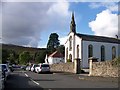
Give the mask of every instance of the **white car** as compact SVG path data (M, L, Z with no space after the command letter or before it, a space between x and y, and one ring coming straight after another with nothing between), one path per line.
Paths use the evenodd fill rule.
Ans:
M1 67L2 65L2 70L6 71L5 72L6 77L8 78L10 74L10 70L7 64L0 64Z
M30 66L27 66L25 69L25 70L30 71Z
M49 64L38 64L35 68L35 72L39 73L44 72L50 72L50 68Z
M38 64L33 64L31 68L31 71L34 72L35 72L35 68L37 65Z

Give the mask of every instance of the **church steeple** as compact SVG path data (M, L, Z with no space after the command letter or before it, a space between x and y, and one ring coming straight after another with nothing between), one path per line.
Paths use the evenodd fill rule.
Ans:
M70 25L70 32L72 32L76 33L76 26L74 18L74 13L72 11L72 19Z

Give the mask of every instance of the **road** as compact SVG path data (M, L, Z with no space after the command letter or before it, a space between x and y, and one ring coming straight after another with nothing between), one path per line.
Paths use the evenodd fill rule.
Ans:
M34 88L41 90L39 89L43 89L45 88L49 90L51 90L59 88L116 88L118 87L118 83L115 81L111 81L107 79L102 80L101 78L101 80L97 80L97 79L90 77L92 78L85 79L84 76L82 76L74 74L69 74L59 73L43 74L38 74L33 72L27 71L14 71L11 75L7 82L5 90L10 90L18 88L18 89L22 89L22 88L26 89L30 89L30 88L34 90L36 89Z

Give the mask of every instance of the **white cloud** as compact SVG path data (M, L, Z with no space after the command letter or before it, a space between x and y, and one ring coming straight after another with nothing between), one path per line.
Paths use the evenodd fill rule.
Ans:
M62 45L64 45L67 40L68 36L63 37L59 38L61 46Z
M46 45L41 45L43 46L40 45L39 47L39 44L37 48L46 48Z
M3 22L3 28L2 35L3 33L2 39L3 37L3 43L9 43L18 45L29 46L37 47L38 46L41 39L41 35L44 30L46 33L49 32L56 30L63 32L61 31L65 29L66 29L67 25L65 25L69 23L69 15L70 13L68 9L69 9L69 4L68 2L64 2L66 0L63 0L63 2L43 2L38 3L32 2L34 3L24 2L16 2L18 3L10 2L5 2L3 6L3 13L2 11L3 18L2 16ZM48 13L49 11L49 15Z
M112 14L112 12L111 11L107 9L107 10L102 11L101 13L97 14L96 19L93 21L89 22L89 26L95 34L96 35L106 36L115 37L116 33L118 36L118 15L116 14Z
M118 29L120 29L120 19L120 15L118 15ZM120 39L120 30L118 32L118 36Z
M69 14L70 14L68 10L69 8L69 3L68 2L64 2L66 0L62 0L63 2L54 2L56 3L52 5L49 9L47 13L50 15L54 15L52 14L64 16L69 16Z
M74 0L0 0L3 2L69 2L67 1L72 2L70 1L74 2Z
M98 2L96 3L92 3L88 6L93 9L94 9L102 7L106 7L105 8L110 10L111 11L118 11L118 3L116 2Z

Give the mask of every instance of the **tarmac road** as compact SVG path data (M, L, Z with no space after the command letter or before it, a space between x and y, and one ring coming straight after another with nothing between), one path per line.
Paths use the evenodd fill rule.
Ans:
M38 74L33 72L27 71L16 71L12 72L10 77L7 81L5 90L11 90L15 89L13 90L22 89L31 89L29 90L33 89L33 90L37 89L41 90L42 88L42 90L46 89L48 90L65 89L72 88L74 90L76 87L76 89L85 88L89 89L90 88L111 88L111 90L115 89L113 88L118 88L118 83L114 78L110 80L110 78L91 77L86 76L82 75L71 74L67 73L58 73L42 74Z

